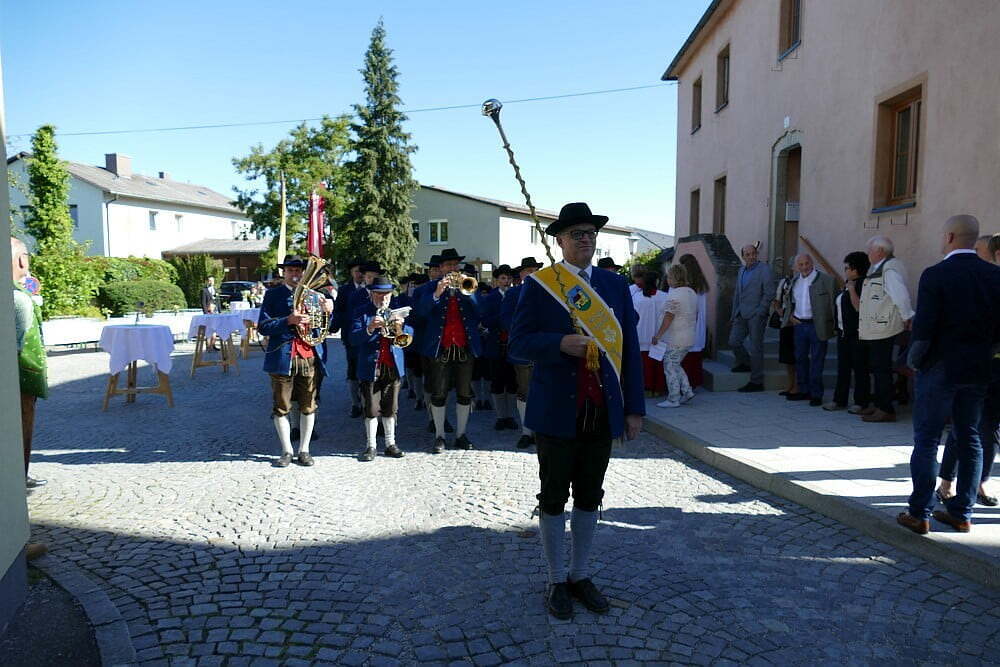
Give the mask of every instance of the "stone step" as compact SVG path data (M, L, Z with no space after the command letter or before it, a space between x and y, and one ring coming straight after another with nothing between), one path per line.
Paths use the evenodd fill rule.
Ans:
M764 366L765 372L774 371L785 372L784 365L779 362L777 352L770 353L765 350L764 359ZM719 350L716 355L715 361L723 366L728 370L736 365L735 354L730 350ZM824 370L836 374L837 364L837 358L835 346L828 350L825 361Z
M749 373L733 373L730 369L732 364L724 364L711 360L703 361L704 385L708 390L715 392L735 391L746 384L749 380ZM783 367L771 370L765 366L764 381L765 389L769 391L779 391L787 388L787 375ZM831 371L828 366L824 373L824 386L828 394L834 389L836 381L836 370Z

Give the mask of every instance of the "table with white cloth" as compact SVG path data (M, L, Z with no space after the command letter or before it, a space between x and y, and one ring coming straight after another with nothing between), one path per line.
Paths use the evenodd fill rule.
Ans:
M102 408L107 411L110 398L116 395L126 395L126 403L133 403L138 393L153 393L165 395L169 407L173 407L173 400L169 377L172 366L171 354L174 347L173 338L169 325L131 324L129 325L109 325L104 327L101 334L100 345L110 356L110 374ZM152 365L158 377L158 385L149 387L137 387L137 363L141 359ZM118 388L118 378L122 371L126 371L126 388Z
M229 367L233 366L239 372L235 347L232 338L232 334L237 333L243 334L244 328L243 318L237 313L223 312L224 313L196 315L192 318L188 334L189 339L194 339L196 343L195 351L192 358L191 375L193 377L197 368L208 366L221 366L224 373L228 373ZM220 360L205 360L205 355L208 351L208 344L216 336L220 337Z
M245 308L241 309L231 309L230 313L242 318L244 329L241 333L240 349L244 361L248 358L250 345L257 337L257 324L260 312L260 308Z

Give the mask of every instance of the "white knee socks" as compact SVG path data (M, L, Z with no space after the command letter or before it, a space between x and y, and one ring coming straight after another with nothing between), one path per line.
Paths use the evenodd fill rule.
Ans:
M471 408L471 404L469 405L456 404L456 412L457 420L455 437L460 437L465 434L467 424Z
M273 420L281 447L283 454L293 454L290 436L290 424L287 415L285 416L274 416Z
M572 539L572 552L569 573L569 579L575 582L589 577L587 566L597 524L598 515L597 511L589 512L574 508L570 524Z
M300 432L300 438L299 453L309 453L309 447L315 420L315 413L309 414L300 414L299 424Z
M385 446L387 448L395 445L395 436L396 416L391 417L381 417L381 421L383 429Z
M505 394L491 394L494 409L496 413L497 419L502 419L508 416L505 411L506 407L506 404L504 400Z
M435 427L436 437L440 438L444 438L445 433L444 429L445 417L445 406L434 406L428 401L428 408L431 414Z
M368 449L377 449L377 439L378 419L365 417L364 421L366 434L366 445Z
M517 402L517 407L519 414L521 422L523 435L531 435L531 430L526 427L525 420L526 406L526 402L518 399Z
M564 583L567 578L565 562L565 551L564 547L566 518L565 513L553 516L541 511L539 515L539 531L544 554L548 565L550 584Z

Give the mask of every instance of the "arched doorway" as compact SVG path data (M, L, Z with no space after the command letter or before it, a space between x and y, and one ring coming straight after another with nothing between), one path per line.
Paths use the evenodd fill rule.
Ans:
M802 136L800 131L794 130L786 133L775 144L772 150L771 224L769 246L771 265L776 275L784 275L798 250L799 234L799 222L801 218L800 192L802 155Z

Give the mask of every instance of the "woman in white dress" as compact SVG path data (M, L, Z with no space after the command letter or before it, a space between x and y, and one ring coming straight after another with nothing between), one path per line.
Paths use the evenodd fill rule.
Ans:
M684 254L678 261L687 271L689 287L698 295L698 309L694 343L683 360L682 365L692 388L696 389L704 384L703 375L703 352L707 343L707 294L709 290L708 283L695 256L690 254Z
M667 295L664 291L657 290L659 275L654 272L646 272L642 278L643 287L633 295L633 305L638 316L637 329L639 347L643 361L644 388L649 395L659 395L665 392L666 387L660 362L649 357L649 348L666 311Z
M697 294L688 285L687 270L678 262L670 267L667 277L670 288L667 297L666 311L656 334L652 340L653 345L657 345L661 339L666 343L666 351L663 358L664 373L668 391L667 399L657 407L674 408L690 400L694 395L687 377L681 366L681 362L695 341L698 300Z

